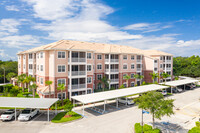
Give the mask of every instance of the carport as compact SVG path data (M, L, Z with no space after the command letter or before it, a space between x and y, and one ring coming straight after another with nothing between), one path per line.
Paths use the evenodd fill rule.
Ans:
M60 99L52 98L24 98L4 97L0 97L0 107L8 107L15 108L15 121L16 119L16 108L32 108L43 109L47 109L47 121L49 121L49 110L50 106L51 106L59 100ZM56 108L55 113L57 113L57 109Z
M116 99L116 107L118 107L118 98L122 97L126 97L126 101L127 100L127 96L131 95L144 93L150 91L159 90L167 88L167 86L163 86L155 84L150 84L152 85L146 85L142 86L132 87L124 89L120 89L108 91L95 93L83 95L76 96L72 96L73 104L75 100L81 102L83 106L82 107L82 113L84 117L84 109L85 109L84 105L86 104L93 103L97 102L104 101L104 109L102 110L95 108L95 104L94 107L92 109L97 112L99 111L100 113L100 110L102 115L106 110L106 102L107 100Z
M178 80L172 81L160 83L161 84L173 87L178 87L176 86L184 85L184 91L185 89L185 85L188 84L192 83L199 82L199 80L192 79L186 78L188 79ZM172 92L172 87L171 89L171 94Z

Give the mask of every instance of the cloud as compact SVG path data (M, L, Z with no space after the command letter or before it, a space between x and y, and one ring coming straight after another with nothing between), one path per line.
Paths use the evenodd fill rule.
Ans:
M0 22L0 32L3 33L3 32L10 33L17 33L18 32L18 28L16 28L20 25L21 25L20 21L18 21L15 19L1 19Z
M193 46L194 47L199 46L200 48L200 39L198 40L191 40L187 41L181 40L177 41L177 47L188 47Z
M170 28L173 26L171 25L164 25L164 26L160 23L138 23L134 24L128 25L122 28L125 30L134 30L143 31L143 33L152 32L159 31L165 29Z
M9 5L11 6L6 6L5 9L9 11L19 11L18 7L14 5Z
M0 50L0 57L3 59L15 59L16 57L9 56L9 55L5 53L5 50L1 49Z

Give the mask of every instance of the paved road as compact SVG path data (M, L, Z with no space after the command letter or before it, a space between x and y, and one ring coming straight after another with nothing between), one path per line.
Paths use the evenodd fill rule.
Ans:
M132 133L133 131L134 123L141 121L141 111L135 106L128 107L120 106L120 110L116 109L106 106L107 110L112 111L103 115L100 115L91 111L87 109L86 114L87 118L84 118L71 123L59 124L49 123L45 121L46 115L42 114L31 121L27 122L20 122L16 121L8 122L0 122L0 132L4 133L21 133L25 132L34 133L60 133L64 132L71 133L114 133L112 132L119 133ZM175 99L175 108L180 110L175 110L175 115L171 117L165 117L160 121L165 121L174 122L179 124L186 128L190 128L194 125L194 121L198 120L198 114L200 111L199 96L200 98L200 88L194 90L188 91L168 97ZM152 118L150 114L144 114L144 123L150 123ZM158 121L160 120L155 120Z

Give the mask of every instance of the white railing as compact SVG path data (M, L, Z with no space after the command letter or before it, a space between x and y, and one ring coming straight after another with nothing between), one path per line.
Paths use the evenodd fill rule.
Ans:
M110 69L110 72L119 72L119 69Z
M77 89L86 88L86 84L77 84L75 85L71 85L72 90L73 89Z
M169 70L167 71L171 70L171 67L167 67L166 70Z
M155 65L157 68L158 64L159 63L154 63L154 67Z
M173 61L171 60L166 60L167 63L171 63Z
M105 59L105 62L109 62L109 59Z
M109 72L109 69L105 69L105 72Z
M141 59L137 59L137 63L142 63L142 60Z
M30 73L33 73L33 69L28 69L29 74Z
M119 62L119 59L111 59L110 62Z
M72 76L77 76L86 75L86 71L72 71ZM70 72L68 72L68 75L70 75Z
M28 62L33 62L33 59L28 59Z
M113 82L119 82L119 79L110 79L111 84Z
M142 68L137 68L137 71L142 71Z
M72 62L86 62L86 58L72 58Z

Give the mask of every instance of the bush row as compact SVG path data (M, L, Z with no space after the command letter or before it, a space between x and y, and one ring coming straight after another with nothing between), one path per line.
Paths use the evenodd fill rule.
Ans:
M155 129L151 128L153 127L147 124L144 124L143 129L143 133L160 133L161 132L160 129L155 128L157 129ZM135 133L142 133L142 125L141 127L140 123L136 123L134 129L135 127Z

